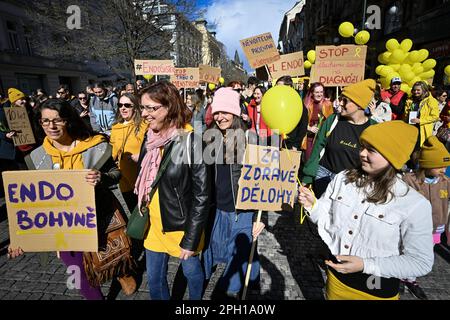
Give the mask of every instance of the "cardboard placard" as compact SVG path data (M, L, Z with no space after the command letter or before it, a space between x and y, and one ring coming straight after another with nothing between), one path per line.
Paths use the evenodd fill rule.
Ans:
M240 41L241 46L246 56L251 67L255 69L260 67L266 65L270 64L280 59L280 56L273 39L271 33L266 33L244 39Z
M175 68L175 73L171 76L170 80L178 89L185 88L198 88L199 86L200 77L199 68Z
M33 170L29 171L11 171L2 173L4 182L6 203L9 225L10 242L13 248L20 247L26 252L67 251L82 251L97 252L98 248L97 229L97 221L94 188L85 181L86 173L90 170Z
M175 70L174 62L171 60L135 60L135 74L138 75L173 75Z
M304 60L303 53L303 51L292 53L291 54L281 55L279 60L267 65L272 78L277 79L283 76L288 75L292 77L301 76L305 74L304 65Z
M28 145L36 143L26 108L27 107L15 106L8 108L4 108L5 113L8 125L10 130L18 132L13 137L13 141L15 146Z
M200 82L211 83L213 83L217 85L219 84L219 80L221 76L221 70L220 68L212 67L208 65L199 65L199 74Z
M364 80L365 70L365 63L367 51L367 46L357 45L343 45L339 46L316 46L316 61L314 65L314 73L311 78L311 82L321 82L326 87L346 86Z
M292 207L297 188L296 182L300 163L301 152L284 149L280 151L277 147L260 146L248 144L246 149L242 171L239 183L239 189L236 201L236 208L244 210L256 210L277 211L282 210L283 204L288 204Z

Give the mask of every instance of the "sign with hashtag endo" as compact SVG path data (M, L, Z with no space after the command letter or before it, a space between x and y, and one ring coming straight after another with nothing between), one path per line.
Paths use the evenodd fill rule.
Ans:
M217 85L219 84L219 80L221 76L221 68L212 67L208 65L199 65L199 74L200 82L208 83L212 83Z
M246 56L251 67L255 69L265 65L270 64L280 59L280 56L273 39L271 33L266 33L255 36L241 40L240 41L241 46Z
M304 67L304 62L303 53L303 51L292 53L291 54L281 55L279 60L267 65L272 79L277 79L285 75L288 75L292 77L301 76L305 74Z
M4 182L5 196L9 225L10 242L13 248L21 248L26 252L67 251L77 251L98 252L97 221L94 188L85 181L85 177L88 170L31 170L29 171L11 171L2 173Z
M199 87L200 76L199 73L199 68L176 68L175 71L174 75L171 76L170 81L172 83L179 89L184 88L195 88Z
M4 108L6 117L8 124L10 130L16 131L16 134L12 138L15 146L19 146L23 145L34 144L35 140L32 128L29 119L26 108L19 106L15 106L8 108Z
M238 194L236 196L236 208L244 210L256 210L281 211L287 204L292 209L297 188L296 183L300 162L301 152L284 149L280 151L277 147L260 146L248 144L246 150L241 175L239 182Z
M314 65L314 72L311 77L311 82L321 82L326 87L346 86L352 84L362 81L365 77L365 65L367 50L367 46L357 45L343 45L339 46L316 46L316 61Z
M135 74L138 75L173 75L175 70L174 62L171 60L135 60Z

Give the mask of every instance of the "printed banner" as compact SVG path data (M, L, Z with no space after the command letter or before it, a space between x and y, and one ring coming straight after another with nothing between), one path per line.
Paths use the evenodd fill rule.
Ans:
M236 208L244 210L254 210L277 211L282 210L283 205L288 204L292 207L297 189L297 178L300 162L301 152L283 149L282 151L275 147L260 146L248 144L246 150L241 176L239 182L239 189L236 201Z
M97 252L98 248L97 229L97 219L95 203L94 187L89 185L84 179L88 170L32 170L30 171L11 171L2 173L4 182L5 196L9 225L10 242L13 248L20 247L26 252L65 251L80 251Z
M303 51L284 55L281 55L279 60L271 64L267 65L271 75L272 79L277 79L285 75L288 75L292 77L300 76L305 75L304 64Z
M175 73L171 76L170 80L178 89L185 88L198 88L200 79L199 68L175 68Z
M10 130L13 130L17 132L13 137L13 141L15 146L34 144L35 140L31 125L29 119L27 112L26 107L14 106L15 107L5 108L4 109L7 120L8 125Z
M255 36L241 40L240 41L241 46L246 56L251 67L255 69L260 67L266 65L270 64L280 59L280 56L273 39L271 33L266 33L259 35Z
M221 76L221 70L220 68L212 67L208 65L199 65L199 72L200 82L213 83L217 85L219 84L219 80Z
M135 60L135 74L138 75L173 75L175 70L174 64L172 60Z
M364 80L365 70L365 63L367 51L367 46L353 45L343 45L339 46L316 46L316 61L314 65L314 73L311 77L311 82L321 82L326 87L346 86Z

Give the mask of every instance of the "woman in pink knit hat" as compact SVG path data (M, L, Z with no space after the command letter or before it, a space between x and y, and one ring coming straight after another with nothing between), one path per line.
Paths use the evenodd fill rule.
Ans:
M213 267L219 263L226 263L226 268L216 288L219 295L213 295L213 298L223 298L227 297L238 298L242 289L253 239L257 237L264 228L264 223L254 224L255 212L236 210L235 205L239 187L238 182L241 175L242 161L246 143L238 143L245 140L246 127L241 117L240 99L238 93L230 88L221 88L215 94L212 104L212 112L214 120L211 128L204 134L209 145L214 141L219 147L214 157L214 191L212 195L215 200L215 217L210 236L209 242L203 254L206 280L211 277ZM257 254L254 259L250 277L250 285L259 280L259 274L260 266Z

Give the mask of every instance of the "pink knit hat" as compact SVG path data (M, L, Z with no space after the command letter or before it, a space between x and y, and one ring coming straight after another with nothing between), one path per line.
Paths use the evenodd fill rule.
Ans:
M225 88L221 88L215 92L213 99L212 105L212 114L220 111L229 113L235 115L239 117L241 114L240 102L240 98L239 94L231 88L227 87Z

